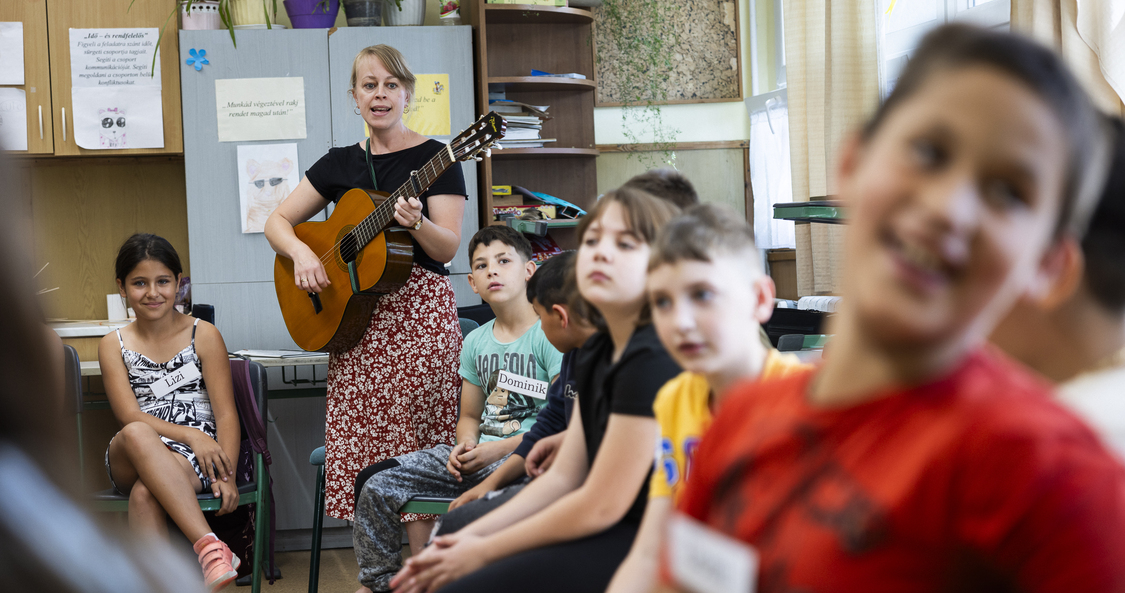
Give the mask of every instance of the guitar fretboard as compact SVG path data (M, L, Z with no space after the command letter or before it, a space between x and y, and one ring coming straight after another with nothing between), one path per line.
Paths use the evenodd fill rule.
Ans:
M435 182L446 169L455 162L451 155L451 151L448 146L444 148L421 168L405 183L396 190L368 216L351 231L356 243L356 253L360 250L379 234L394 223L395 204L400 197L406 198L419 196ZM345 254L345 259L351 254Z

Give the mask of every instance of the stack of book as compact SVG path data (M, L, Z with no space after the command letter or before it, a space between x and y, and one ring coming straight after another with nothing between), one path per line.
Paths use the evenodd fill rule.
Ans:
M539 106L503 99L495 99L490 101L490 109L504 117L507 122L507 131L500 143L502 147L511 149L522 148L539 148L550 142L555 142L555 139L541 139L542 122L550 118L547 112L550 106Z

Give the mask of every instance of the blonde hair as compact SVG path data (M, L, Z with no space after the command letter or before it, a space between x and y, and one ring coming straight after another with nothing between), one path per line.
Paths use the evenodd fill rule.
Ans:
M415 89L416 78L407 65L405 58L400 51L390 45L381 44L362 48L353 61L351 72L349 93L354 93L357 83L357 75L358 67L362 60L371 57L377 58L388 71L403 84L412 99Z
M753 230L742 216L729 206L714 203L698 205L686 210L683 215L672 221L662 229L653 243L648 267L649 271L666 264L674 264L683 260L711 262L714 257L722 255L733 256L744 262L757 272L761 272L760 256L755 243Z

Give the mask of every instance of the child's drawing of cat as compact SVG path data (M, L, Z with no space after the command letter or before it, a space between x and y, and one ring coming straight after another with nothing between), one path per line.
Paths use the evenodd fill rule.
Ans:
M243 232L264 232L264 226L269 216L291 192L287 179L294 166L290 158L283 158L278 161L271 160L259 162L253 159L247 160L246 171L250 179L249 198L249 206L246 217Z
M125 128L126 124L126 115L124 109L114 108L98 109L98 114L101 121L101 129L99 133L99 143L102 148L114 149L127 148Z

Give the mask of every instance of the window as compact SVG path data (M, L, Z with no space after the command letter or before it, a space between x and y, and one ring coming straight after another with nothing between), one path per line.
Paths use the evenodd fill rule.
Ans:
M875 0L879 13L879 47L881 94L884 99L890 93L901 72L924 35L932 29L947 22L964 21L987 27L1008 30L1010 21L1011 0Z

